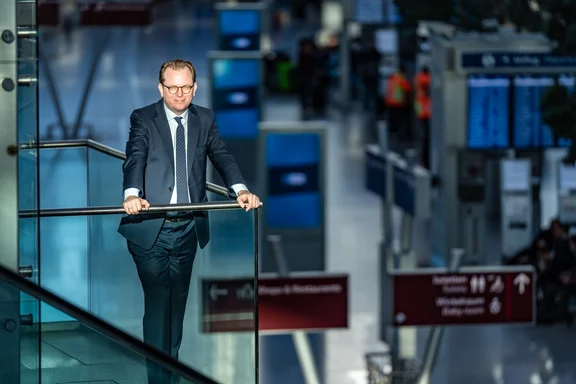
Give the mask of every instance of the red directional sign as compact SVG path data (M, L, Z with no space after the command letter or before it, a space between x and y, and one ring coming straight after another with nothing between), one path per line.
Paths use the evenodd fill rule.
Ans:
M344 275L319 274L314 276L290 277L283 278L273 277L260 277L258 281L258 321L259 331L284 332L315 329L319 330L345 328L348 326L348 277ZM201 328L203 333L254 331L254 278L238 279L202 279L202 311Z
M477 269L454 273L438 273L428 272L409 274L399 273L392 277L394 293L393 324L397 326L415 326L440 325L514 323L533 323L535 319L535 303L534 272L528 269L518 269L508 267L497 269Z

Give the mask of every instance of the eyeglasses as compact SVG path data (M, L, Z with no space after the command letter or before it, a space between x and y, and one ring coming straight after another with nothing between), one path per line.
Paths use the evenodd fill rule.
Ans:
M175 86L168 86L164 84L161 84L166 88L167 88L169 93L172 94L177 94L180 89L183 94L189 94L191 91L193 87L193 85Z

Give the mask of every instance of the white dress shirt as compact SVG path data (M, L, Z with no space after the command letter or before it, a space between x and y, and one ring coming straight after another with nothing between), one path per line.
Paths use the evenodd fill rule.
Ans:
M185 139L186 151L188 151L188 110L185 110L180 116L168 109L164 103L164 108L170 129L172 140L173 148L174 164L176 164L176 133L178 126L178 124L174 117L182 117L181 122L184 128L185 134L184 133ZM140 191L136 188L127 188L124 192L124 198L125 200L130 196L140 196ZM244 184L233 184L231 187L236 194L243 190L248 190ZM174 186L170 204L177 204L177 189ZM176 184L176 165L174 168L174 174L175 186ZM188 169L188 156L186 156L186 169ZM189 192L188 188L185 192ZM187 201L190 201L189 197Z

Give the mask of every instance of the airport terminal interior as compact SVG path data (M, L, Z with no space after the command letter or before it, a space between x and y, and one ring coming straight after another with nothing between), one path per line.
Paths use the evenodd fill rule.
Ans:
M412 0L272 0L250 1L175 0L131 0L99 2L84 0L9 0L0 5L0 145L0 184L1 200L0 221L7 230L0 237L0 384L170 384L177 383L210 384L576 384L574 315L576 311L576 171L575 128L576 53L569 35L574 4L539 0L481 1L469 10L462 2L439 1L436 10ZM263 207L246 212L212 165L207 168L207 185L206 198L181 208L210 218L210 243L196 252L179 350L176 354L143 342L144 292L134 259L118 229L123 211L123 169L134 110L159 102L159 70L162 63L177 58L191 61L196 71L194 104L211 109L222 138L239 165L249 190L261 198ZM155 363L173 374L165 381L150 376ZM170 211L167 201L140 216ZM184 95L182 84L172 94Z

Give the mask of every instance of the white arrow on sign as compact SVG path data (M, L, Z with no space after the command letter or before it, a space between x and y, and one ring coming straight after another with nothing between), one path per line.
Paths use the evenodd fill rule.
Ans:
M209 293L211 297L212 300L215 301L218 299L218 296L227 296L228 294L228 290L226 289L219 289L217 285L216 284L212 284L214 285L211 285Z
M521 273L514 279L513 284L517 286L520 294L524 294L526 285L530 284L530 279L526 274L522 273Z

